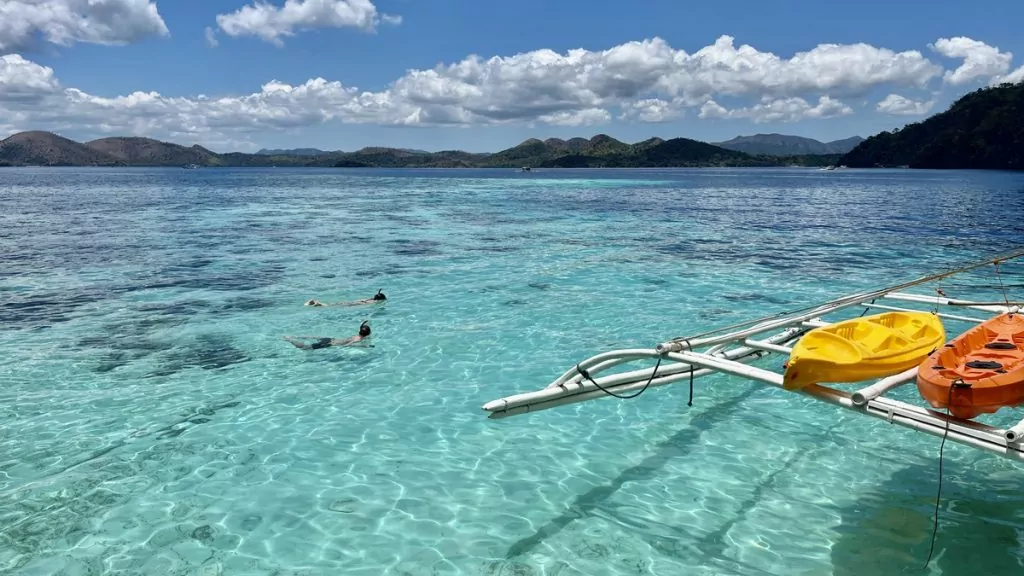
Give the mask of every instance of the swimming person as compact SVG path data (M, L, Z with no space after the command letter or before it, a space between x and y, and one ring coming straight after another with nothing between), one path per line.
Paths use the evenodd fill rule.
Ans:
M348 346L355 345L368 339L371 335L371 330L368 321L363 321L358 330L358 335L341 339L325 337L299 337L283 336L283 339L302 349L312 350L337 346ZM315 341L309 344L299 341L302 339L310 339Z
M385 302L387 298L379 288L377 293L371 298L347 302L340 302L333 304L326 304L314 299L307 300L304 304L306 306L320 307L333 306L354 306Z

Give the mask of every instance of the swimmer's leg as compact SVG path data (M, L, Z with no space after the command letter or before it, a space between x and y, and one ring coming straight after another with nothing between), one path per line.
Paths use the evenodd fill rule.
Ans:
M303 349L310 349L310 346L290 336L283 336L282 338L297 347Z

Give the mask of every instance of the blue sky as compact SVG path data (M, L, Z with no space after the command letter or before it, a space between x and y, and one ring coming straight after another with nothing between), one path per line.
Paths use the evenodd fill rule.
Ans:
M225 150L304 146L350 150L370 145L437 149L499 150L529 138L588 136L603 132L626 141L683 136L711 142L759 132L780 132L827 140L878 133L944 110L955 97L997 81L1024 79L1024 37L1019 32L1024 3L982 0L974 2L861 0L855 3L830 4L800 0L699 3L645 0L632 2L525 0L509 4L461 0L288 0L265 0L258 5L249 0L107 0L98 6L83 0L0 0L0 136L26 129L47 129L80 140L111 135L140 135Z

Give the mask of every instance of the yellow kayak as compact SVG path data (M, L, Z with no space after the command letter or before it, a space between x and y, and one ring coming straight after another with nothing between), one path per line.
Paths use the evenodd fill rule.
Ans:
M813 383L832 382L855 382L894 375L918 365L932 352L943 345L946 335L940 319L931 312L909 312L893 311L839 322L809 331L794 346L784 374L784 389L796 390Z

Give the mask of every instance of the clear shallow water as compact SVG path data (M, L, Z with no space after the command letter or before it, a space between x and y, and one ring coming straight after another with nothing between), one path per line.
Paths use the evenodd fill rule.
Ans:
M0 553L0 572L16 574L401 574L566 575L685 574L899 574L915 572L928 553L940 441L730 377L698 379L694 406L686 407L686 386L659 388L632 400L604 399L499 421L487 420L481 404L504 395L541 388L578 360L608 349L639 346L915 277L980 254L1000 253L1024 242L1024 175L976 172L745 170L442 171L6 169L0 172ZM947 443L940 529L933 568L945 575L1024 571L1024 467ZM374 348L302 351L281 340L282 335L349 336L365 318L374 326ZM999 298L991 268L940 286L952 296ZM331 301L369 297L380 287L390 299L383 307L315 309L301 306L309 298ZM1024 267L1006 264L1002 276L1012 296L1024 297Z

